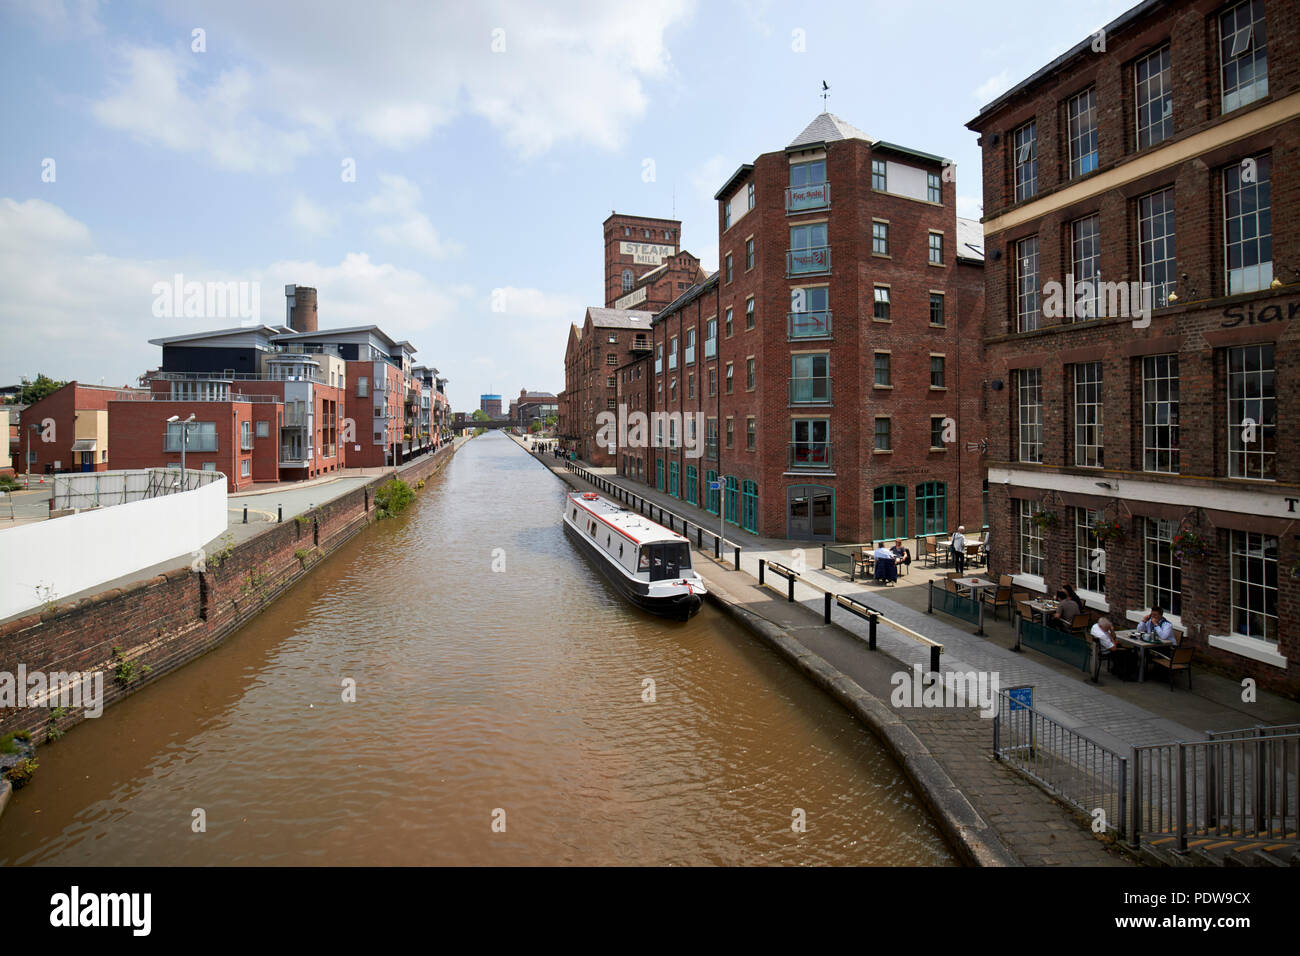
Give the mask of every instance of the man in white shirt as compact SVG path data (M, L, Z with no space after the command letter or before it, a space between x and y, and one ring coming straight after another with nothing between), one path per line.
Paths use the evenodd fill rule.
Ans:
M1103 616L1091 627L1090 632L1099 649L1094 659L1093 681L1097 683L1102 656L1110 658L1112 671L1127 680L1132 670L1132 662L1127 649L1118 649L1115 638L1116 634L1113 624L1108 617Z
M956 533L953 536L951 546L954 564L954 568L958 575L964 574L965 564L965 553L966 543L964 535L964 526L959 526Z

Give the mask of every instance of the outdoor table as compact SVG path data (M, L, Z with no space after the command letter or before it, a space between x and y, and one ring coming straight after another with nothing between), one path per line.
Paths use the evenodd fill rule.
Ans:
M996 587L996 583L987 579L976 576L953 578L954 584L960 588L966 588L972 591L975 598L980 600L982 590L991 587Z
M1042 599L1036 599L1028 602L1030 608L1042 617L1045 626L1049 618L1059 608L1059 603L1055 601L1050 601Z
M1138 651L1139 659L1138 682L1144 682L1147 651L1153 648L1171 648L1176 646L1175 642L1157 640L1151 641L1143 640L1135 629L1116 633L1117 642Z

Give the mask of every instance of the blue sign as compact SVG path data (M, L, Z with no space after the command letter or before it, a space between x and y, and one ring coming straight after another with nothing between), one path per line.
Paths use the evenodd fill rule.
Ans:
M709 490L722 490L722 482L718 481L710 481L709 484Z
M1032 685L1026 685L1024 686L1009 688L1007 692L1010 699L1010 711L1014 712L1018 710L1032 708L1033 704L1033 689Z

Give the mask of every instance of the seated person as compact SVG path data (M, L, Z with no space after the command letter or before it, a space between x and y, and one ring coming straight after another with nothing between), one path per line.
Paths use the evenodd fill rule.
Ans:
M1113 624L1108 617L1102 616L1092 627L1090 631L1093 638L1097 641L1099 650L1097 661L1098 668L1102 658L1109 658L1111 662L1111 670L1122 675L1128 672L1129 656L1132 652L1127 648L1121 648L1116 642L1116 632Z
M1069 632L1074 618L1082 613L1080 606L1065 590L1059 590L1056 594L1056 599L1059 603L1056 611L1047 622L1049 626L1059 630Z
M896 540L891 551L897 565L900 565L905 568L910 565L911 561L910 551L904 546L901 540Z
M1155 605L1137 626L1137 630L1144 639L1153 639L1171 643L1171 649L1178 647L1178 635L1171 622L1164 617L1162 606Z
M873 551L874 561L874 580L889 583L895 583L898 575L895 563L895 557L892 551L884 547L883 543Z

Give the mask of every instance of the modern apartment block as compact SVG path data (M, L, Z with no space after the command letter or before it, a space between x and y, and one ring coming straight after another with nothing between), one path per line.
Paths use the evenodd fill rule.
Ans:
M597 466L609 466L615 464L617 452L606 444L598 443L599 415L603 412L617 413L618 369L632 356L649 352L652 312L588 307L582 326L571 325L566 350L564 403L560 405L559 433L566 449L576 451L579 457Z
M1054 590L1065 580L1122 626L1159 603L1199 654L1229 671L1293 693L1300 689L1300 558L1294 521L1300 513L1300 461L1284 454L1284 435L1295 431L1300 389L1300 229L1291 213L1300 197L1300 19L1296 5L1272 0L1147 0L1079 44L989 104L970 123L983 149L987 317L984 339L994 391L989 473L995 566L1034 590Z
M15 471L31 474L48 474L66 472L107 471L110 467L109 407L115 399L133 394L134 390L85 384L74 381L24 408L19 417L19 448L21 457L15 457Z
M979 329L983 312L983 279L978 226L959 232L952 167L940 157L871 138L833 115L821 114L790 144L740 167L718 192L720 269L654 317L652 383L646 397L656 411L668 411L667 432L645 466L644 480L689 502L700 502L746 531L796 540L879 541L982 525L982 447L987 435ZM689 458L688 416L672 431L678 413L704 412L703 457ZM707 481L723 481L722 494L705 499ZM627 452L633 475L640 456Z

